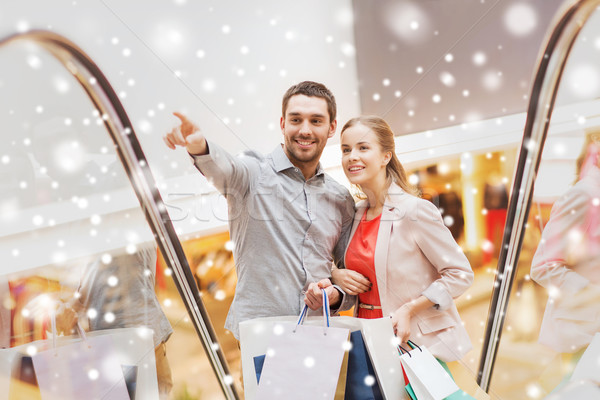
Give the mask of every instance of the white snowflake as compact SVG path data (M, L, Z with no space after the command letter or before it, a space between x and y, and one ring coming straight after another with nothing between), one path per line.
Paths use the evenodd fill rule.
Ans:
M515 3L508 7L504 15L503 21L508 32L516 36L524 36L529 34L534 31L538 23L538 16L536 10L529 4L522 2Z

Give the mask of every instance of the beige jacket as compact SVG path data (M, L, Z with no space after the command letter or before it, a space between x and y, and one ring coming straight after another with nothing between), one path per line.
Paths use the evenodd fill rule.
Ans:
M589 344L596 332L600 332L600 208L597 203L600 196L600 169L594 167L587 176L579 181L553 205L549 220L543 230L542 238L532 261L531 278L550 291L551 298L547 303L539 335L539 341L559 352L572 353Z
M375 253L375 268L383 315L388 316L402 305L423 295L437 305L414 316L411 321L411 339L417 344L423 344L438 358L444 361L454 361L462 358L472 347L469 337L461 321L453 300L464 292L473 283L473 272L467 259L443 222L439 210L430 202L405 193L398 185L392 183L382 212ZM357 204L357 209L351 234L352 238L362 217L368 206L366 200Z

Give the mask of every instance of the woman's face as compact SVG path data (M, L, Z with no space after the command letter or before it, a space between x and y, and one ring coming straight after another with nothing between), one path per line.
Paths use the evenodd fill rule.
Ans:
M383 182L386 178L386 167L391 157L391 152L383 152L375 134L371 129L361 124L357 124L345 130L341 137L342 165L344 172L350 183L358 185L362 187L368 186L374 182Z

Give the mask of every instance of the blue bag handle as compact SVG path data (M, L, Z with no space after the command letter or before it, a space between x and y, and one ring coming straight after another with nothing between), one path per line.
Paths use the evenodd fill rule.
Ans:
M327 329L330 325L330 315L329 302L328 297L325 290L321 289L322 294L323 298L323 305L324 331L324 335L328 334L327 333ZM301 312L297 321L296 327L294 328L292 332L295 333L298 326L303 324L308 311L308 305L305 304Z

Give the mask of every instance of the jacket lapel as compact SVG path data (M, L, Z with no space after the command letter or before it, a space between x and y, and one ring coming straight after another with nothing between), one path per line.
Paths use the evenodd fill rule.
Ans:
M346 256L348 248L350 244L363 215L367 211L368 203L364 200L356 204L356 210L350 236L348 240L344 254L344 265L346 265Z
M387 299L387 278L388 264L392 260L388 260L389 248L393 227L393 222L399 217L396 209L402 198L406 198L407 194L396 184L392 183L389 188L385 203L382 212L376 245L374 260L380 299L382 306L382 311L384 316L388 315L394 310L390 310L384 305L388 304Z
M397 217L395 210L399 199L398 195L406 196L403 190L393 182L388 191L388 195L382 211L376 244L374 258L374 262L380 299L382 306L382 311L384 316L388 315L393 310L388 310L386 306L387 303L386 298L387 294L386 289L387 276L388 252L394 221ZM349 240L346 249L345 255L360 222L368 206L368 202L365 200L357 203L355 216ZM358 311L355 310L355 317Z
M394 216L394 207L386 203L382 211L374 255L374 263L380 300L381 302L383 315L385 316L390 313L385 306L387 304L386 297L387 293L386 290L387 274L388 252Z

